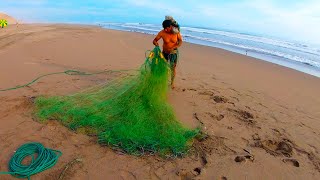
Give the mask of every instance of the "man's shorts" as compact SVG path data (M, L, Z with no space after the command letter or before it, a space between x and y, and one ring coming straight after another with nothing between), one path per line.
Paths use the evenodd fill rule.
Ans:
M164 58L169 62L172 67L175 67L177 63L178 57L177 51L172 52L174 53L167 53L163 52Z

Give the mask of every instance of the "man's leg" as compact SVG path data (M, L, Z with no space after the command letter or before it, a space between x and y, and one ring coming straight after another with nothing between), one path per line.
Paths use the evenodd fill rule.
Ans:
M175 62L172 68L171 82L171 88L174 89L175 87L174 82L176 74L176 64Z
M175 87L174 82L176 74L177 57L177 54L169 54L171 55L170 57L171 73L171 88L174 89Z

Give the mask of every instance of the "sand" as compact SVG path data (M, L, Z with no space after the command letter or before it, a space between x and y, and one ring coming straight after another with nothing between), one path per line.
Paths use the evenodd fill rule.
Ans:
M82 160L69 167L63 179L218 179L317 179L320 175L320 79L294 70L242 55L237 54L220 49L185 43L180 49L181 57L177 71L176 89L169 92L169 99L182 123L190 127L196 127L201 123L209 137L201 142L195 142L197 153L181 159L166 160L156 156L148 157L136 157L111 150L96 143L96 138L73 132L55 121L44 123L37 122L32 115L33 106L32 98L41 95L65 95L107 82L118 74L105 74L94 76L76 76L56 75L44 78L32 86L10 92L0 92L0 171L6 171L8 162L13 153L21 144L31 141L41 142L48 147L61 150L63 154L55 167L32 177L33 180L42 179L57 179L67 164L78 157ZM0 31L0 89L23 84L42 74L73 69L90 72L100 71L106 69L116 70L121 69L136 69L143 63L145 50L152 49L153 36L133 33L102 29L98 27L67 25L32 25L9 26ZM10 176L0 176L0 179L15 179Z

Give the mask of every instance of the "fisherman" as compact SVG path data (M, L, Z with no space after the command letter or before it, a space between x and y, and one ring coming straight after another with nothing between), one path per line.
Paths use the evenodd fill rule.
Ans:
M154 46L159 46L158 40L162 39L163 41L163 49L162 54L163 52L164 57L170 64L171 69L172 73L171 78L171 88L174 89L175 87L174 82L176 74L176 68L178 57L178 49L182 44L182 37L180 33L180 27L178 23L170 16L166 16L166 17L162 24L163 28L157 35L153 41Z

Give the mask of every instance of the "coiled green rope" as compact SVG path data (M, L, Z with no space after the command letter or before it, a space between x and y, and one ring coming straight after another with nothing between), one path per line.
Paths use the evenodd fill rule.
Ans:
M42 144L35 142L31 142L33 143L27 143L18 148L18 149L12 157L9 163L9 168L10 172L0 172L0 175L9 174L10 174L15 177L20 178L27 178L30 180L30 176L36 174L53 167L57 162L62 153L61 151L45 148ZM26 165L22 163L24 159L29 156L32 158L32 159L30 164Z

